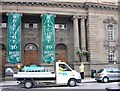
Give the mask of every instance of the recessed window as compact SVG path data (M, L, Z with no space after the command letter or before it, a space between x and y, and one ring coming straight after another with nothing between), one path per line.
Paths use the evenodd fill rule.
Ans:
M108 41L114 41L115 40L114 35L114 26L112 25L108 25L107 28L107 37Z
M55 28L58 29L59 28L59 24L55 24Z
M24 25L25 28L29 28L29 23L25 23L25 27Z
M0 23L0 28L6 28L7 27L7 23L2 23L4 22Z
M27 28L35 28L33 29L38 28L38 24L36 23L25 23L24 27Z
M38 24L37 23L33 23L33 28L38 28Z
M63 24L55 24L55 29L67 29L67 25L65 23Z
M109 62L114 61L116 61L116 53L113 51L108 51L108 60Z

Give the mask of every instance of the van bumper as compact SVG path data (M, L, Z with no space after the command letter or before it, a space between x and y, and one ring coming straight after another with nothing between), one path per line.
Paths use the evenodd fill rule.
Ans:
M76 79L77 83L81 83L81 79Z

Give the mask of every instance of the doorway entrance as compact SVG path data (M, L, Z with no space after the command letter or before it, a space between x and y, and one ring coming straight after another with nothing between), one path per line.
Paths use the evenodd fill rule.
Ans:
M66 45L62 43L58 44L56 46L56 61L61 60L62 62L66 62L67 64L68 60L68 50Z
M6 58L7 58L6 55L6 48L4 44L0 43L0 60L1 58L0 63L0 74L2 77L3 79L5 76L5 64L7 63Z
M25 52L24 57L24 65L25 65L29 66L33 64L38 65L38 49L36 45L32 43L30 43L25 46L24 54Z

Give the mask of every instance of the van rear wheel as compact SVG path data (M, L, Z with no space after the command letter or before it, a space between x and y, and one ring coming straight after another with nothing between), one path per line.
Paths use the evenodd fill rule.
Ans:
M68 83L69 86L72 87L76 86L76 80L74 79L70 79Z
M25 80L24 87L26 87L28 89L32 87L33 86L32 81L28 80L26 82Z

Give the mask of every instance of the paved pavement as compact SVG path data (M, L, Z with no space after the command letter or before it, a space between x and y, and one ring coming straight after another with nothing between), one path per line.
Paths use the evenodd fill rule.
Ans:
M86 78L82 80L82 82L78 84L79 85L74 87L64 86L60 86L56 85L58 86L53 85L49 86L51 85L47 86L42 85L44 86L40 85L33 87L35 88L29 89L30 90L24 88L22 85L18 85L17 81L13 80L8 80L0 82L0 90L5 91L17 91L15 90L22 91L28 91L26 90L31 91L49 91L47 90L51 91L52 88L52 91L65 91L63 90L68 91L66 90L71 91L106 91L105 88L105 87L109 86L113 86L118 84L117 82L107 83L97 83L95 79L94 78L86 77Z
M0 89L7 88L13 88L11 87L16 88L14 87L18 88L21 86L18 86L18 85L17 81L10 79L12 78L8 79L7 77L7 80L3 81L0 82ZM81 84L84 83L95 82L94 78L87 78L83 79ZM62 89L64 89L64 87L57 86L59 85L55 86L57 85L53 85L51 86L47 86L49 87L46 86L49 90L49 88L58 88L56 87L60 88L59 87ZM45 86L41 86L43 87L41 88L45 88ZM65 88L69 89L69 87L65 87ZM22 86L21 87L22 89ZM36 85L36 87L37 87L37 86ZM39 86L38 87L39 89ZM74 88L73 87L73 89L74 89Z
M14 85L17 85L18 84L17 81L11 78L6 78L8 79L4 81L0 81L0 86L5 85L12 85L10 84ZM93 82L97 81L93 78L87 77L84 79L82 79L82 83L88 83L86 82L90 83L88 82Z

